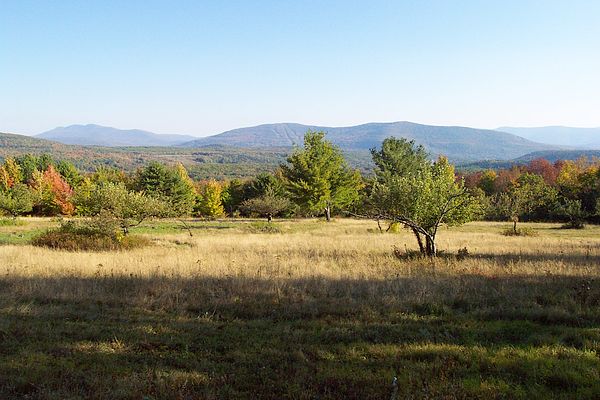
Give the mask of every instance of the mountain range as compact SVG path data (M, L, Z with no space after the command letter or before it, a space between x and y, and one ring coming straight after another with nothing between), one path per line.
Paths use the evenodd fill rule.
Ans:
M14 157L28 153L37 155L50 152L56 159L69 160L82 170L90 172L101 166L111 166L130 172L152 161L171 163L182 162L194 179L222 179L243 178L255 176L259 173L272 171L285 160L292 148L288 146L284 147L235 147L219 144L212 145L186 142L190 145L202 147L170 146L160 147L156 146L114 147L71 145L34 137L16 134L0 133L0 161L10 156ZM541 157L553 161L559 159L577 159L581 157L600 157L600 151L569 149L540 150L522 155L527 146L519 150L520 156L510 159L501 160L497 158L490 160L473 162L465 157L457 157L454 161L460 170L477 170L489 168L505 168L511 165L527 163L532 159ZM372 172L373 167L369 151L365 149L347 150L343 152L351 166L366 174ZM307 127L302 125L293 143L300 143L302 138L301 132ZM499 143L490 140L488 146L494 148ZM127 131L115 130L120 134ZM533 142L525 141L526 146ZM500 133L499 138L506 137ZM272 144L281 144L279 141ZM477 146L486 146L481 143Z
M87 145L114 147L131 146L171 146L184 143L196 139L196 137L184 135L170 134L158 134L146 131L134 129L132 130L124 130L92 124L85 125L72 125L65 127L58 127L35 136L38 138L50 140L65 144L80 145Z
M523 127L501 127L496 130L506 132L514 134L533 141L588 149L600 149L600 127L596 128L583 128L559 126L549 126L545 127L533 127L529 128Z
M534 151L557 150L560 146L539 143L505 132L456 126L437 126L425 125L408 122L393 122L391 123L371 123L347 127L331 127L288 123L268 124L231 130L216 135L200 138L183 135L161 135L139 130L123 130L95 125L74 125L55 129L41 134L36 137L71 144L107 146L167 146L198 147L219 145L241 148L284 148L302 144L306 130L327 131L327 139L347 151L363 151L379 146L384 139L391 136L407 138L423 145L433 157L442 154L454 161L469 161L489 159L497 159L506 160L518 157Z

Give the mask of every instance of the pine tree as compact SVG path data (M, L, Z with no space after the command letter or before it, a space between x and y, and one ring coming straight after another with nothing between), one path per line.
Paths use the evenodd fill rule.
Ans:
M311 213L325 214L327 221L330 221L332 209L346 207L359 199L359 190L363 185L359 172L349 169L340 149L324 139L326 133L309 131L304 136L304 148L296 151L287 158L288 165L281 165L282 175L286 188L289 192L293 201L305 210Z

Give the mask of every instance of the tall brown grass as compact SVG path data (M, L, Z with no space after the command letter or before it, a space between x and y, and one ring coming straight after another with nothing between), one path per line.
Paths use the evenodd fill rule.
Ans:
M384 234L376 232L370 221L340 220L329 224L313 221L280 223L285 233L248 233L242 229L206 230L191 237L185 233L151 236L154 246L129 251L106 253L85 252L69 253L28 246L0 246L0 272L5 282L10 282L12 295L50 299L72 299L95 297L157 308L198 308L207 296L220 302L234 302L242 298L266 297L279 301L285 298L291 304L331 297L346 297L354 302L427 303L446 303L467 297L469 303L486 302L493 297L514 304L531 301L537 296L547 296L549 287L598 278L600 274L600 239L587 231L584 237L569 237L549 229L538 237L503 237L495 225L482 223L442 232L440 236L440 248L446 255L435 260L423 259L401 260L394 256L393 246L410 251L416 249L410 233ZM465 258L453 256L466 246L469 256ZM115 290L114 281L119 281L119 290Z

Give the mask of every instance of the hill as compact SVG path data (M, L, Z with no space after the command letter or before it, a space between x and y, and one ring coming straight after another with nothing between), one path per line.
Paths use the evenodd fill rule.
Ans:
M504 127L498 128L498 131L507 132L535 141L557 145L562 145L583 148L589 148L600 149L600 128L579 128L559 126L549 126L547 127L533 127L529 128L519 127Z
M270 124L232 130L216 135L197 139L182 145L196 147L202 145L226 145L251 148L276 146L281 147L298 145L302 144L304 134L308 129L327 131L327 138L345 150L365 150L380 145L385 138L392 136L410 139L423 146L434 156L442 154L455 161L462 160L502 159L506 160L518 157L534 151L558 149L559 147L530 141L512 134L503 132L463 127L437 126L424 125L407 122L395 122L391 123L371 123L348 127L328 127L288 123Z
M593 158L600 158L600 150L552 150L550 151L540 151L529 153L514 160L516 162L520 162L527 163L535 159L542 158L547 160L551 162L555 162L559 160L576 160L582 158L592 159Z
M577 160L581 158L591 159L594 158L600 158L600 150L551 150L547 151L540 151L529 153L523 156L510 160L486 160L460 164L456 167L463 171L490 169L504 169L512 167L514 165L525 165L536 159L543 158L553 163L560 160Z
M184 143L196 139L192 136L165 134L158 134L141 130L124 130L92 124L86 125L73 125L65 127L59 127L35 136L38 138L47 139L65 144L84 145L90 145L110 147L133 146L170 146Z
M278 165L284 161L289 149L244 149L221 146L211 146L199 148L161 147L111 147L68 145L34 137L5 133L0 133L0 161L9 156L14 157L28 153L36 155L48 153L58 160L64 159L70 161L83 171L92 171L101 166L115 167L130 172L152 161L158 161L172 164L179 162L184 164L194 179L205 179L212 178L221 179L242 178L255 176L259 173L273 171Z

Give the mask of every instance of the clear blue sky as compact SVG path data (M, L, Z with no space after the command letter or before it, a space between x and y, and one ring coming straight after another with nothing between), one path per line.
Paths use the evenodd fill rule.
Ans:
M402 120L441 125L461 125L492 128L503 125L530 126L549 125L600 126L600 1L524 1L447 0L443 1L249 1L118 1L2 0L0 4L0 131L31 134L75 123L95 123L123 128L138 128L163 133L184 133L202 136L238 127L273 122L294 122L335 126Z

